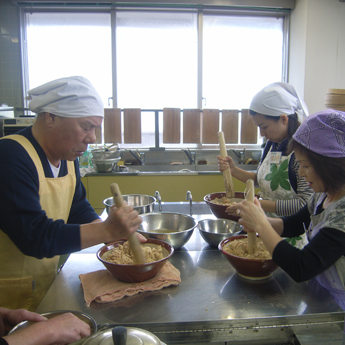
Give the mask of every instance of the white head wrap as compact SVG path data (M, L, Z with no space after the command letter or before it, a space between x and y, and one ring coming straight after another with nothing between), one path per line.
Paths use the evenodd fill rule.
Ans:
M282 82L275 82L265 87L254 96L251 102L250 106L250 110L252 110L263 115L275 116L279 116L283 114L288 115L292 114L297 113L299 122L302 122L307 115L308 117L308 109L305 103L299 96L297 92L294 87L290 84Z
M84 77L78 76L73 76L54 80L28 91L30 101L29 106L30 110L38 114L44 112L46 112L63 117L70 117L75 118L80 117L97 116L104 117L104 108L103 103L99 95L89 80Z

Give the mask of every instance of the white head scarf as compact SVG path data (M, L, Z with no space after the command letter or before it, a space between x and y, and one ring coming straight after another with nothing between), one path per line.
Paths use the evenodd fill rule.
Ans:
M97 116L104 117L104 108L103 103L99 95L89 80L84 77L78 76L73 76L54 80L28 91L30 101L29 106L30 110L38 114L44 112L46 112L63 117L68 117L75 118L80 117Z
M265 87L254 96L251 102L250 106L250 110L252 110L263 115L275 116L279 116L283 114L288 115L292 114L297 113L299 122L302 122L307 115L308 117L308 109L305 103L299 96L297 92L294 87L290 84L282 82L275 82Z

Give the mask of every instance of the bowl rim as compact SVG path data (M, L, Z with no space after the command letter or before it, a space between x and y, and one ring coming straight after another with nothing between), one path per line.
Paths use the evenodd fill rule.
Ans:
M247 234L242 234L240 235L235 235L230 237L223 240L219 243L218 248L224 255L232 257L240 260L246 262L255 262L257 263L274 262L273 259L252 259L240 257L226 252L226 251L223 250L223 246L229 242L238 239L248 238ZM259 238L259 237L257 234L257 238Z
M156 263L162 262L169 259L173 254L174 252L174 247L168 243L164 241L157 239L152 239L148 238L146 242L141 243L141 244L150 243L157 244L161 245L162 242L167 245L170 249L170 250L167 256L157 261L147 263L143 264L117 264L109 262L103 259L102 259L100 254L103 249L115 244L122 244L128 241L126 240L128 239L124 239L116 241L111 242L107 244L106 244L97 250L96 254L97 258L103 263L114 265L117 267L129 267L138 266L142 267L149 266ZM109 251L110 249L106 250ZM159 242L161 243L156 243ZM111 248L112 249L115 247Z
M198 228L199 231L206 234L217 235L223 236L225 235L229 235L229 237L237 235L242 231L240 230L239 230L233 233L228 233L230 232L223 233L217 232L217 233L206 231L202 229Z
M219 235L223 236L226 235L230 235L230 234L232 235L228 237L230 237L240 233L241 232L243 228L241 224L240 224L234 220L223 218L211 219L202 219L198 222L197 227L200 232L208 234ZM221 233L222 232L213 233L215 232L210 232L200 228L199 225L201 223L207 222L205 221L210 221L214 222L223 221L234 223L235 223L238 228L239 226L239 230L235 232L231 233L227 232Z
M121 150L121 148L117 146L116 150L110 150L106 148L95 148L91 149L91 152L95 151L108 152L115 152L119 150Z
M143 207L151 205L155 203L156 203L156 198L152 196L144 194L123 194L122 197L135 196L142 196L150 198L151 198L154 200L150 203L137 206L131 205L129 206L136 207ZM110 199L113 199L113 197L109 197L103 200L103 204L107 206L112 206L115 204L111 205L106 204L106 201Z
M210 193L205 195L203 199L207 204L211 204L212 206L219 207L227 207L230 205L226 205L214 203L213 204L212 200L221 195L221 197L226 196L226 192L224 191L220 192L216 192ZM238 194L243 195L243 200L245 200L245 193L240 191L234 191L235 195L234 198L239 198L235 196L237 195L235 194L240 195ZM218 196L216 196L212 199L208 200L208 196L209 197L213 195L215 195L218 194ZM259 195L255 194L255 197L259 198Z
M194 224L194 226L188 229L183 230L179 231L166 233L166 234L174 234L187 232L192 231L196 228L198 223L195 219L194 217L182 213L174 212L150 212L152 213L148 213L140 214L140 217L148 216L152 216L166 214L180 215L193 220ZM165 233L161 233L146 231L142 229L138 229L137 231L149 234L165 234Z
M104 163L104 164L108 163L112 163L120 161L121 157L115 157L117 158L101 159L91 158L91 161L94 163Z

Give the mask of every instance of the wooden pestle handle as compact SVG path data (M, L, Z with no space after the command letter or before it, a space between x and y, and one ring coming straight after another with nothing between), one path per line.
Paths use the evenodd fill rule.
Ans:
M235 196L234 190L231 172L230 167L223 171L224 184L225 184L226 197L231 199ZM224 158L227 156L226 145L225 146L224 134L221 130L219 133L218 131L218 137L220 152L221 157Z
M136 234L134 233L128 237L129 244L134 256L134 261L135 259L136 263L142 264L146 263L145 258L141 249L140 243L138 238ZM113 196L114 204L119 208L123 206L124 206L124 202L119 187L117 183L113 183L110 185L110 189Z
M248 253L251 254L255 253L257 244L256 243L257 237L255 232L248 232L247 237L248 244L247 245ZM254 182L252 179L248 179L246 182L246 186L247 194L246 199L251 202L254 202L255 195Z

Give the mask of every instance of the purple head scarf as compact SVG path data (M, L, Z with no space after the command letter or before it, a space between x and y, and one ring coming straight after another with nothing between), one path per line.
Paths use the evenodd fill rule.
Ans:
M293 139L306 148L320 155L335 158L340 158L345 157L345 112L332 109L326 109L328 110L321 111L307 117L297 130L293 136Z

